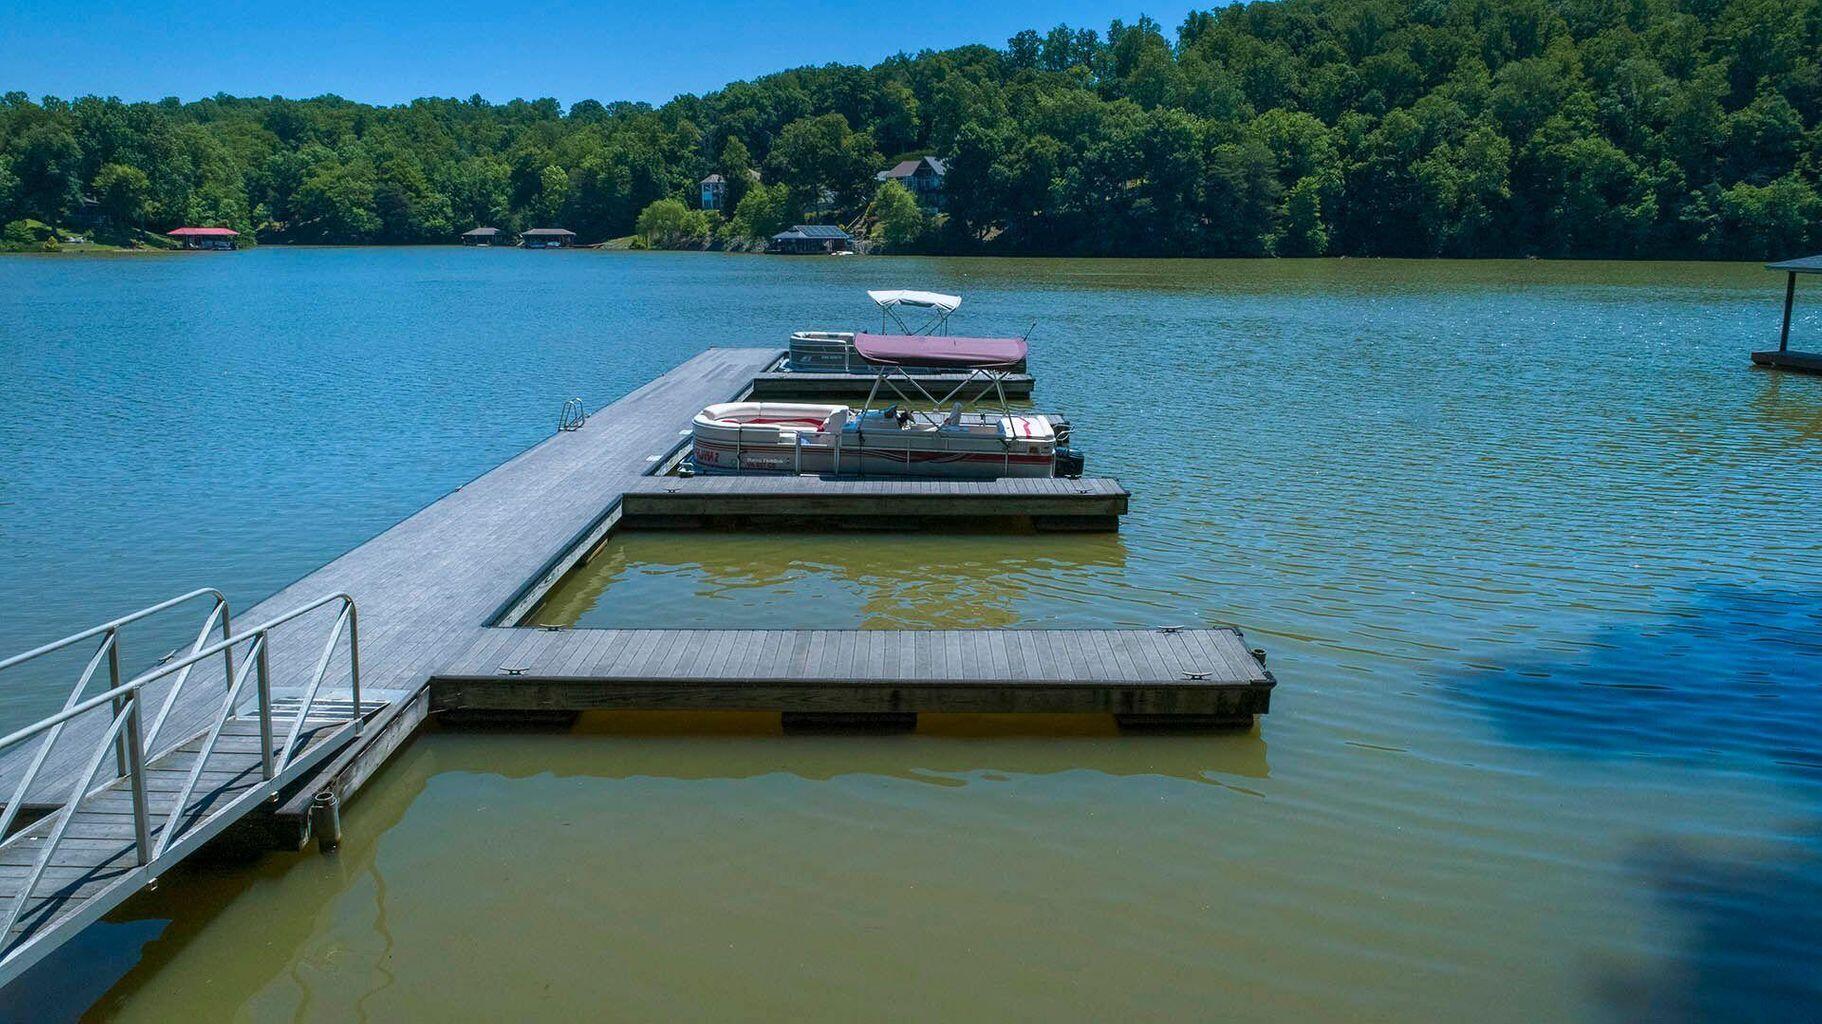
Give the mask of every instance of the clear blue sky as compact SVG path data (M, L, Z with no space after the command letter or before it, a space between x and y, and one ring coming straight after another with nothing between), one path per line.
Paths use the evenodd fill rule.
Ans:
M115 95L128 100L232 94L304 97L331 92L356 100L387 104L426 95L467 97L477 92L491 100L553 96L567 104L586 98L663 101L681 92L701 93L738 79L805 64L875 62L901 50L940 49L975 42L999 46L1021 28L1045 29L1060 22L1103 30L1111 19L1151 14L1171 38L1192 5L1131 0L918 0L914 3L844 2L837 0L662 0L547 3L406 2L402 0L295 0L285 3L214 0L0 0L0 91L22 90L34 96Z

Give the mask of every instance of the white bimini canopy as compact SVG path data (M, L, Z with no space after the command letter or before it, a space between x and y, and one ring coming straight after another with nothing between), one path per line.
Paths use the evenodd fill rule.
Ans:
M868 296L884 310L899 306L907 306L934 309L944 315L951 313L961 305L962 299L958 296L914 290L868 290Z

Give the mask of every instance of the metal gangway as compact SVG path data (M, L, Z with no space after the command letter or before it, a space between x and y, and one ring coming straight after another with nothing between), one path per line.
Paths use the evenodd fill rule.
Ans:
M205 587L0 662L0 683L11 669L89 643L96 645L58 713L0 738L0 795L7 801L0 811L0 986L5 984L259 806L358 736L362 721L357 609L347 593L329 594L241 632L234 632L228 602L220 591ZM122 629L179 606L194 604L209 608L185 655L171 654L146 672L123 681ZM273 661L280 645L285 658L316 653L310 674L286 673L302 684L275 698ZM317 610L335 617L320 648L299 633L320 623L301 621ZM106 689L90 693L105 664Z

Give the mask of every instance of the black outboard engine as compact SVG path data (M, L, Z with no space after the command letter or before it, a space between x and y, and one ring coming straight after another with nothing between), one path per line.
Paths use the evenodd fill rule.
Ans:
M1055 477L1075 479L1082 476L1085 468L1085 455L1081 450L1070 447L1057 447L1055 451Z
M1058 415L1051 414L1047 416L1055 438L1055 443L1059 446L1065 446L1069 444L1071 437L1071 426L1068 420Z

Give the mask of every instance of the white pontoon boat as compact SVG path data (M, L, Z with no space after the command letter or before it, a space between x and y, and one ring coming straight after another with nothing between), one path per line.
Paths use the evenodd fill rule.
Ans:
M946 336L948 318L963 303L959 296L911 290L874 290L866 293L881 311L881 335L893 333L910 336ZM788 357L781 369L791 372L829 373L872 373L875 368L854 352L854 331L801 331L792 333ZM913 372L953 372L953 367L937 370L913 367ZM1022 360L1011 370L1022 373L1025 368Z
M865 406L857 412L849 406L760 402L723 403L706 408L693 422L692 470L703 473L749 473L882 475L966 479L1080 476L1083 456L1070 448L1068 422L1050 415L1012 413L998 384L1011 366L1023 362L1027 350L1025 340L914 335L856 334L854 349L877 376ZM979 376L991 381L1000 397L1000 412L968 413L954 397ZM931 394L908 369L967 371L966 379L941 399ZM882 389L894 393L901 401L874 408ZM948 413L908 411L918 401ZM900 387L901 382L917 394L915 398Z

